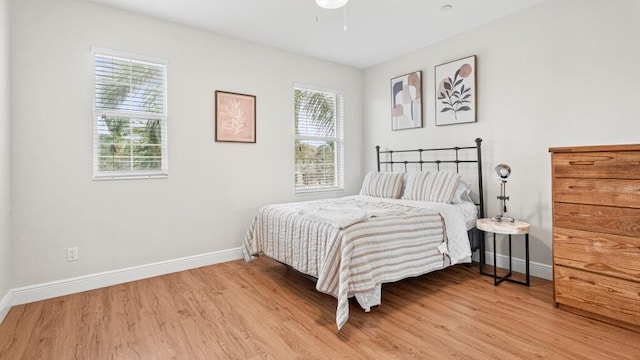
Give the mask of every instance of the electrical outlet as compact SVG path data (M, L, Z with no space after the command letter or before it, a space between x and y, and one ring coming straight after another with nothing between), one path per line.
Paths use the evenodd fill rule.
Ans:
M67 249L67 261L69 262L78 260L79 256L78 247L71 247Z

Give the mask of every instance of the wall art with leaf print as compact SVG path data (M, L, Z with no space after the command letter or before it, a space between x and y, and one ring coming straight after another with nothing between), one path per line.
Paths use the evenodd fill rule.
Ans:
M392 105L392 130L398 130L416 128L422 127L422 71L416 71L411 73L394 78L391 81Z
M220 91L215 91L215 140L221 142L235 142L256 143L256 96Z
M476 56L475 55L439 65L435 67L436 101L436 125L445 125L475 122L477 113L476 109Z

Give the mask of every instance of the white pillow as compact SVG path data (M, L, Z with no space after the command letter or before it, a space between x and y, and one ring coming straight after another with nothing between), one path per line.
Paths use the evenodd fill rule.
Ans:
M462 180L459 174L451 172L439 171L433 172L415 172L407 174L405 185L403 199L412 200L427 201L447 203L451 203L454 199L459 184Z
M471 184L465 181L466 180L461 180L458 185L455 192L451 203L456 204L461 204L467 202L473 202L470 196Z
M361 188L360 195L364 195L378 197L398 199L402 194L404 179L404 174L402 173L383 172L371 171L366 175Z

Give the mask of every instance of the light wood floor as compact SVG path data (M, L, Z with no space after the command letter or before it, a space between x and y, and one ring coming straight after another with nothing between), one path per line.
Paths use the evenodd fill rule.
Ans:
M387 359L402 358L425 359L513 359L538 358L561 359L640 359L640 334L564 312L552 306L551 282L533 278L531 288L509 283L494 287L490 278L478 275L476 267L458 266L423 276L383 286L383 304L366 314L352 301L349 321L339 333L334 326L336 299L316 291L313 282L296 272L266 257L248 264L236 261L14 307L0 326L0 359L339 359Z

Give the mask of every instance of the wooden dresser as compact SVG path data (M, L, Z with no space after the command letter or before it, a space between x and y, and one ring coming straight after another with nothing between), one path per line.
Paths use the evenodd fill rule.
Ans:
M554 299L556 305L563 309L639 331L640 326L640 145L591 146L550 148L552 163Z

